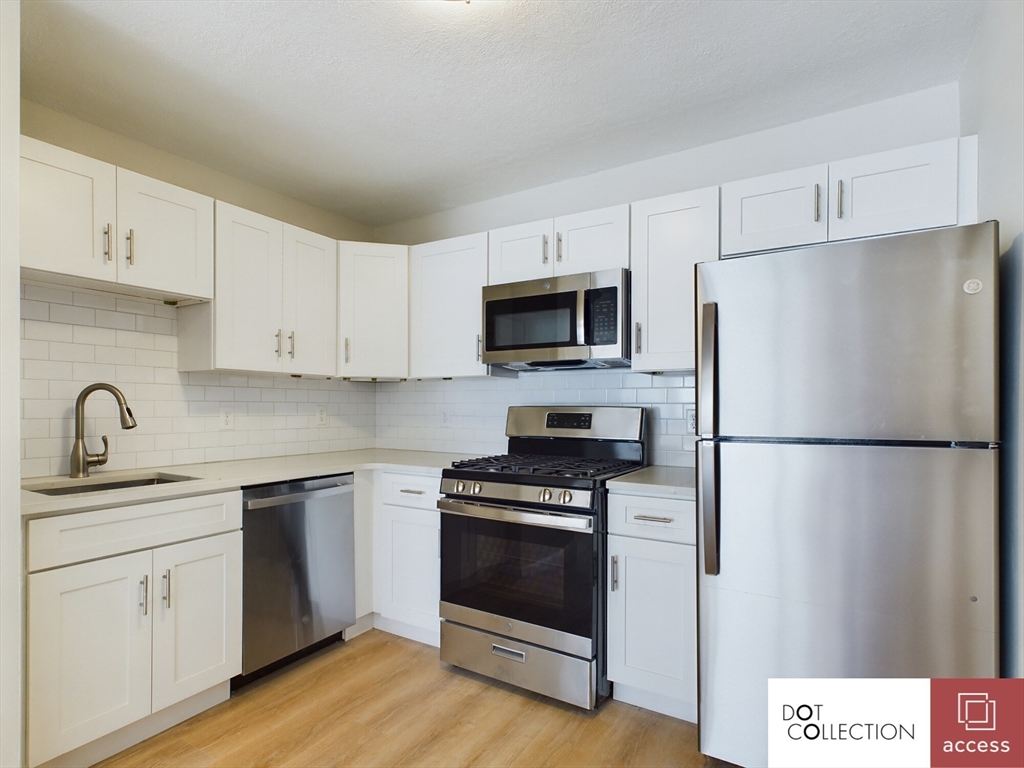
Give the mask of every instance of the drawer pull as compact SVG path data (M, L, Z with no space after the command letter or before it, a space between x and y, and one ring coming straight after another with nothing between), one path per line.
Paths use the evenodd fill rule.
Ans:
M520 651L495 644L492 644L492 654L521 663L526 663L526 651Z
M424 495L425 491L421 490L409 489L400 489L400 493L416 495Z
M673 523L674 518L656 516L646 515L636 515L632 518L636 520L663 523Z

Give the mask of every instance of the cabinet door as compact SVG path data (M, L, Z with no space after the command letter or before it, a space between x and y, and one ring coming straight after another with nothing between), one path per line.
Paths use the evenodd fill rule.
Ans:
M116 236L116 170L114 166L22 135L20 170L20 239L21 265L27 268L112 282L117 280L116 254L110 249Z
M634 203L631 207L632 255L632 309L634 324L632 368L637 371L689 370L695 368L694 287L694 264L717 259L719 246L719 193L716 187Z
M630 268L629 204L554 218L555 240L554 276L574 274L617 268Z
M436 378L486 375L486 366L481 363L482 289L487 280L487 233L480 233L410 247L410 378Z
M117 171L118 283L187 296L212 299L214 286L214 202L212 198L118 167Z
M439 632L440 566L440 513L436 511L383 505L378 508L374 533L374 610L384 617L433 631Z
M721 188L721 252L723 256L740 253L768 250L824 242L828 239L828 165L824 164L725 184Z
M609 567L608 620L608 679L687 703L696 718L696 555L694 546L643 540L611 535L608 539Z
M339 294L338 373L344 377L406 378L409 374L408 274L409 246L341 241L339 245Z
M154 601L152 708L154 712L191 696L241 673L242 592L241 530L231 533L190 541L153 550Z
M214 331L216 368L254 371L281 371L284 348L282 271L283 227L279 221L217 201L215 234L216 248L216 289Z
M285 224L283 228L283 331L284 337L283 370L295 374L332 376L336 374L337 360L337 241L332 239Z
M28 575L28 764L34 766L134 722L151 713L151 652L153 597L151 550Z
M830 204L829 241L952 225L957 224L958 176L958 140L954 138L837 162L829 164Z
M554 222L551 218L539 221L492 230L488 234L488 284L492 285L536 279L552 276L554 265L550 246L554 241Z

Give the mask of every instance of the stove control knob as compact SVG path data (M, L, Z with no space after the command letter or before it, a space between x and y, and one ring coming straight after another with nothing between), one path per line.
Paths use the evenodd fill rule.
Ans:
M457 480L455 484L455 493L464 493L466 486L465 482L461 480Z
M539 500L542 502L549 502L552 497L552 491L546 488L540 491Z
M482 490L482 485L478 482L473 482L471 492L474 496L480 494Z
M559 499L562 504L569 504L572 500L572 495L571 491L567 490L563 490L559 495Z

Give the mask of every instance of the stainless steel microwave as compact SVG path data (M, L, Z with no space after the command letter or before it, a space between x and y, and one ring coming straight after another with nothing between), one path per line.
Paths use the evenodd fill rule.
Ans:
M562 370L577 368L625 367L630 365L629 270L615 269L483 287L482 362L522 371Z

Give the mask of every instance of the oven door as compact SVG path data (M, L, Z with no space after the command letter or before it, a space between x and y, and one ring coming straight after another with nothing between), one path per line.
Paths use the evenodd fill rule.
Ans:
M595 654L599 554L599 536L595 535L593 514L546 514L538 511L442 499L437 503L441 511L441 618L591 660Z
M483 287L483 339L482 362L489 364L567 360L585 360L590 358L590 349L586 342L586 293L590 286L590 274L581 274L562 277Z

